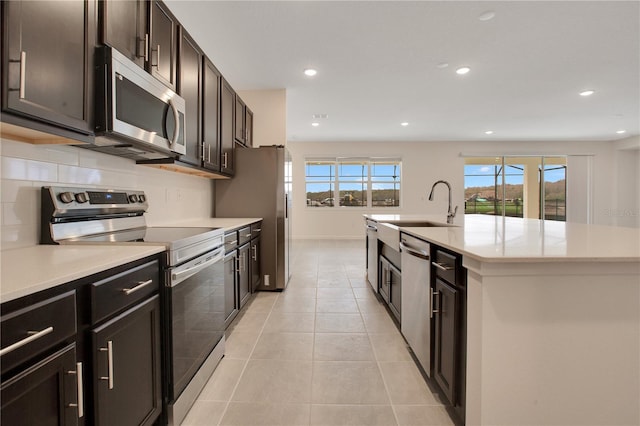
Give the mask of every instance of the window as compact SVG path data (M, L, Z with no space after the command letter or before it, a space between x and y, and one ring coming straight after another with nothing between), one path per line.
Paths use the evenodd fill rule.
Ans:
M338 159L323 159L307 160L305 165L307 202L307 207L399 207L400 203L401 161L396 159L378 159L340 158Z
M465 163L465 214L484 214L566 221L566 157L556 157L530 156L528 157L506 157L466 158Z

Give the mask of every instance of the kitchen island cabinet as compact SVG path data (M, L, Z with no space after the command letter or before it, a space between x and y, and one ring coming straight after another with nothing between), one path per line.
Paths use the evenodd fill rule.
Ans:
M475 425L518 424L554 425L563 424L600 425L623 424L640 424L640 244L640 229L476 215L465 215L463 226L399 227L405 232L462 256L462 265L467 271L466 423ZM365 215L370 219L381 221L403 219L392 215Z

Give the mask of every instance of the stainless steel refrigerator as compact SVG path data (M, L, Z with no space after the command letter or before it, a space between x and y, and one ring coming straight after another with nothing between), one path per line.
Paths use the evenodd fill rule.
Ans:
M214 211L216 217L232 217L263 218L260 246L262 279L258 290L284 290L290 277L289 260L291 215L292 165L290 154L284 146L263 146L255 148L236 148L235 174L232 179L215 181L215 200Z

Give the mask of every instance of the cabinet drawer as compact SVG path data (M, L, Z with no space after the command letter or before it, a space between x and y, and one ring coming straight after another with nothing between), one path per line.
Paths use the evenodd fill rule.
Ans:
M262 229L262 222L259 222L251 224L251 239L258 238L256 237L260 236Z
M0 320L1 324L1 345L3 353L0 360L2 365L1 369L3 374L13 368L25 362L64 341L72 338L76 333L76 308L75 291L71 291L2 316Z
M157 260L144 264L108 278L91 284L91 319L93 324L111 315L116 313L138 301L144 299L158 291L160 279L159 266L159 262Z
M436 258L432 261L435 271L435 275L443 279L451 284L457 284L456 278L458 259L458 257L449 253L445 252L441 250L436 250L434 258Z
M242 228L240 230L239 228L238 233L239 245L242 245L251 240L252 235L252 231L250 226Z
M226 253L228 253L238 247L238 235L237 231L231 231L233 232L226 233L224 238L225 252Z

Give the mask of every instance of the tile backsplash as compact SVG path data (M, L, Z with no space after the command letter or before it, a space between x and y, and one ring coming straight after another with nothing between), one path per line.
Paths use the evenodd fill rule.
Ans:
M134 161L91 151L76 147L60 145L34 145L0 138L1 159L0 168L1 183L0 196L0 233L2 250L39 244L40 201L40 186L65 185L92 188L136 189L144 190L149 201L149 208L145 216L149 225L164 225L186 220L212 217L213 207L213 180L136 165Z

